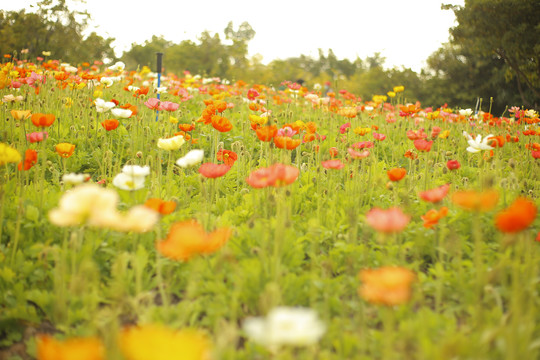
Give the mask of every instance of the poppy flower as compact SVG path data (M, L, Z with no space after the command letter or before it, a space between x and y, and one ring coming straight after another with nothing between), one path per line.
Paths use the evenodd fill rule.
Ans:
M181 130L185 132L190 132L194 130L195 129L195 125L193 124L179 124L178 127Z
M158 110L162 111L166 111L170 112L175 111L179 108L179 105L180 104L167 101L163 101L159 106Z
M31 115L31 120L34 125L40 127L47 127L51 126L54 123L55 119L55 115L53 114L49 114L35 113Z
M391 233L400 232L405 229L408 224L410 220L410 216L404 214L400 208L395 207L386 210L375 208L369 211L366 215L366 222L373 228L377 231L385 233Z
M68 158L72 155L75 149L75 145L74 144L66 143L60 143L56 145L55 149L56 151L61 157Z
M423 129L421 129L417 131L412 130L408 130L406 133L407 138L410 140L416 140L423 139L427 138L427 134L425 133Z
M346 123L342 125L341 125L339 130L341 134L346 134L344 133L348 132L349 128L351 127L351 123Z
M232 130L233 126L231 122L226 118L219 115L213 115L211 119L212 126L217 130L221 132L227 132L231 130Z
M270 126L262 126L258 127L255 131L257 136L260 141L267 142L271 141L276 135L278 130L276 125L272 125Z
M448 208L443 206L440 210L432 209L428 211L425 215L421 216L421 218L424 222L423 226L427 228L430 228L437 224L440 219L444 217L448 214Z
M332 158L336 157L337 156L339 152L337 148L336 147L332 147L329 149L329 153Z
M26 134L27 140L31 143L41 142L42 141L48 138L48 132L33 132L29 134Z
M28 170L34 166L37 162L37 153L35 150L31 149L27 149L25 152L24 161L24 163L22 162L18 164L18 169L21 170Z
M373 148L374 144L373 142L369 141L361 141L363 142L359 142L352 144L352 147L356 149L371 148Z
M106 131L108 131L115 130L119 125L119 121L115 119L107 119L102 122L101 123L101 124Z
M85 360L105 360L105 348L102 342L97 338L92 337L86 338L71 338L63 341L59 341L48 335L42 335L37 337L37 358L40 360L76 359Z
M11 110L10 112L13 118L18 121L27 119L27 118L31 116L31 111L29 110Z
M419 193L420 198L425 201L435 203L440 202L447 194L449 190L450 186L448 183L437 188L424 191Z
M431 137L433 139L437 138L440 133L441 133L442 129L440 127L436 126L435 126L432 128Z
M407 172L406 169L402 168L394 168L387 171L388 178L392 181L398 181L402 180L405 176Z
M204 154L204 150L200 149L196 149L190 151L183 157L177 160L176 163L179 166L183 168L187 168L187 167L195 165L199 163L203 160Z
M161 199L157 198L149 198L143 205L163 215L166 215L172 213L176 208L176 203L173 201L165 201Z
M368 150L364 150L360 152L355 150L351 148L348 148L348 153L351 158L356 159L362 159L367 157L371 154L370 153Z
M409 301L411 294L411 290L412 284L416 278L415 274L411 270L401 267L382 267L377 269L365 269L360 271L359 278L362 283L358 290L360 296L367 301L376 305L394 306L404 304Z
M505 142L506 142L504 137L502 136L494 136L490 138L489 137L488 143L491 147L495 148L499 147L499 148L504 146Z
M274 139L274 143L276 147L283 149L292 150L299 146L301 144L301 140L299 139L294 139L287 136L275 136Z
M148 109L153 110L159 110L160 105L161 101L159 99L155 98L149 98L144 104Z
M132 110L128 109L118 108L113 108L112 110L111 108L111 112L115 117L124 118L129 118L133 115L134 115Z
M447 168L450 170L456 170L460 168L461 166L458 160L449 160L447 163Z
M157 146L158 148L163 149L169 151L177 150L185 143L184 136L180 135L178 135L171 138L162 139L162 138L158 139Z
M377 141L382 141L386 139L386 135L374 132L373 135L374 139L379 140Z
M495 190L492 189L481 192L479 192L472 190L467 190L455 192L452 196L452 202L465 210L481 212L485 212L490 210L495 207L498 201L499 197L499 193Z
M324 168L329 169L341 169L345 166L344 165L339 159L334 159L332 160L322 161L321 164Z
M427 141L423 139L419 139L414 141L414 145L417 150L423 152L429 152L431 149L433 142L434 141Z
M410 149L405 152L404 157L408 158L413 160L418 158L418 154L412 150Z
M223 164L204 163L200 166L199 171L200 174L207 178L217 178L225 175L231 168L231 166Z
M202 225L195 221L186 221L173 224L168 233L167 238L161 241L156 244L157 250L164 256L173 260L186 261L196 255L213 253L224 245L232 234L232 230L228 228L221 228L209 233L205 231Z
M19 152L15 149L3 143L0 143L0 166L5 165L9 163L16 163L20 161L21 160L21 156Z
M252 172L246 180L249 185L254 188L262 188L270 186L279 187L291 184L298 178L299 174L298 168L289 165L275 164L267 168L261 168Z
M531 151L531 154L534 159L539 159L540 157L540 151Z
M506 209L497 214L495 218L495 225L501 232L510 233L514 233L519 232L527 228L535 219L537 212L537 207L533 202L525 198L518 198Z
M216 155L218 161L220 161L227 165L231 166L234 165L234 164L238 157L236 153L232 151L223 149L219 151L218 151Z

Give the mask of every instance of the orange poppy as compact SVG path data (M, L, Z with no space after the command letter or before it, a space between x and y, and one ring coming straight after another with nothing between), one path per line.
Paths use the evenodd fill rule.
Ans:
M361 297L373 304L391 306L400 305L408 302L411 296L411 289L413 281L416 279L415 273L408 269L400 267L384 267L376 269L365 269L360 271L359 276L362 284L358 291Z
M74 144L66 143L60 143L56 145L55 149L56 151L61 157L68 158L72 155L75 149L75 145Z
M213 253L224 245L232 234L232 230L228 228L220 228L208 234L200 223L193 221L178 222L172 225L166 238L156 244L157 250L164 256L175 260L186 261L196 255Z
M40 127L47 127L51 126L54 123L55 119L55 115L53 114L49 114L35 113L31 115L31 120L34 125Z
M398 181L402 180L405 176L407 172L406 169L402 168L394 168L387 171L388 178L392 181Z
M16 120L21 121L19 120L24 120L31 116L31 111L29 110L11 110L10 112L13 118Z
M25 152L24 160L25 161L18 164L18 169L21 170L28 170L34 166L37 162L37 153L35 150L31 149L27 149Z
M176 208L176 203L173 201L165 201L161 199L157 198L150 198L144 203L144 207L145 206L160 213L160 214L165 215L172 213Z
M421 218L424 222L423 226L427 228L430 228L437 224L440 219L444 217L448 214L448 208L443 206L440 210L432 209L428 211L425 215L421 216Z
M292 150L299 146L301 144L301 140L299 139L295 139L285 136L275 136L274 139L274 143L276 147L283 149Z
M231 122L226 118L218 115L214 115L211 119L212 125L215 129L221 132L227 132L231 130L232 130L233 126Z
M488 143L490 146L495 148L498 147L503 147L505 143L505 140L503 136L494 136L489 138Z
M204 163L200 166L199 171L200 174L207 178L215 178L223 176L231 169L231 166L223 164Z
M195 129L195 125L193 124L179 124L178 127L181 130L185 132L190 132L194 130Z
M413 151L410 148L409 151L408 149L404 155L404 157L409 158L413 160L418 158L418 154Z
M105 348L102 342L97 338L92 337L88 338L71 338L64 341L59 341L48 335L41 335L37 337L37 358L41 360L56 360L69 359L92 360L103 360L106 358L105 353Z
M497 214L495 218L495 225L501 232L510 233L520 232L528 227L535 219L537 212L537 207L533 202L525 198L520 197L515 200L513 204L506 209Z
M102 122L101 123L101 124L106 131L108 131L115 130L119 125L119 121L116 119L107 119Z
M450 186L450 184L446 184L437 188L424 191L419 193L420 198L425 201L435 203L440 202L447 194L449 190Z
M462 208L466 210L472 211L485 212L490 210L495 207L497 203L499 198L499 193L495 190L491 189L482 192L478 192L473 190L467 190L455 192L452 196L452 202Z
M258 127L256 130L256 134L259 140L264 142L268 142L272 140L275 136L277 133L277 127L276 125L272 125L270 126Z
M220 161L227 165L231 166L234 165L234 164L238 157L236 153L232 151L223 149L219 151L218 151L216 155L218 161Z

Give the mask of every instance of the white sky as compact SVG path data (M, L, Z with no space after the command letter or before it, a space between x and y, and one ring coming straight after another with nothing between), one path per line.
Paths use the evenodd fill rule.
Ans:
M184 39L196 40L197 36L205 30L219 34L224 42L223 32L229 21L233 21L235 30L244 21L248 22L257 33L249 44L249 55L262 54L264 64L278 58L296 57L302 54L318 58L318 49L333 50L338 59L346 58L353 60L358 56L363 59L379 51L386 59L385 67L404 66L419 71L425 64L425 60L449 38L448 29L456 24L452 10L441 10L441 3L463 5L464 0L308 0L270 0L265 2L253 0L155 0L88 0L84 6L74 0L67 0L70 9L87 9L93 18L88 31L95 31L102 36L116 38L114 45L118 56L130 48L132 43L142 44L154 35L162 35L168 40L178 43ZM18 10L25 8L31 11L29 6L40 1L22 0L0 0L0 10Z

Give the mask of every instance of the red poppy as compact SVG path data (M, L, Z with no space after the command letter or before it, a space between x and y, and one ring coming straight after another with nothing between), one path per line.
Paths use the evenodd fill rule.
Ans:
M31 149L27 149L25 153L24 160L24 171L28 170L34 166L37 162L37 153L35 150ZM23 170L23 162L22 162L18 164L18 168L19 170Z
M107 119L102 122L101 123L101 124L106 131L108 131L115 130L119 125L119 121L115 119Z
M489 138L488 143L491 146L495 148L498 147L503 147L505 143L505 140L503 136L494 136Z
M341 169L345 166L344 165L339 159L334 159L332 160L322 161L321 164L324 168L329 169Z
M417 131L412 130L408 130L406 133L407 138L411 140L416 140L423 139L427 138L427 134L425 133L423 129L421 129Z
M404 178L407 172L406 169L402 168L394 168L387 171L388 178L392 181L399 181Z
M447 163L447 168L450 170L456 170L460 168L461 166L458 160L449 160Z
M200 174L207 178L217 178L225 175L231 168L231 166L223 164L204 163L200 166L199 171Z
M437 188L424 191L419 193L420 198L425 201L435 203L440 202L447 194L449 190L450 186L448 183Z
M231 166L234 164L238 157L236 153L232 151L223 149L219 151L218 151L216 155L217 156L217 160L222 162L227 165Z
M429 152L431 149L433 142L434 141L427 141L423 139L419 139L414 141L414 145L417 150L423 152Z

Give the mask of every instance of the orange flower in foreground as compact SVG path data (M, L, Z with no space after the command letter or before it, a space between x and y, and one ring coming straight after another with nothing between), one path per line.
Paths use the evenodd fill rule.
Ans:
M533 202L525 198L519 197L508 208L498 213L495 218L495 225L501 232L510 233L520 232L528 227L534 220L537 214L537 207Z
M492 189L481 192L479 192L472 190L467 190L455 192L452 196L452 202L457 205L466 210L473 211L485 212L490 210L495 207L497 203L499 198L499 193L495 190Z
M164 256L175 260L186 261L196 255L203 254L209 254L214 252L223 246L228 240L232 233L232 229L226 228L218 229L208 234L201 225L195 221L185 221L173 224L170 229L166 239L159 242L156 246L159 252Z
M49 114L35 113L31 115L31 120L34 125L40 127L47 127L51 126L54 123L55 119L55 115L53 114Z
M23 165L25 171L28 170L34 166L37 162L37 153L35 150L31 149L27 149L25 152L24 161L24 165L23 162L22 162L18 164L18 168L19 170L23 170Z
M165 201L161 199L157 198L150 198L144 203L144 207L145 206L160 213L160 214L165 215L172 213L176 208L176 203L173 201Z
M440 210L432 209L428 211L425 215L421 216L421 218L424 222L423 226L427 228L430 228L437 224L440 219L444 217L448 214L448 208L443 206Z
M399 181L404 178L407 172L406 169L402 168L394 168L387 171L388 178L392 181Z
M293 150L301 144L301 140L299 139L295 139L285 136L277 136L275 137L274 138L274 142L275 146L281 149Z
M416 279L415 273L408 269L400 267L384 267L377 269L366 269L360 271L359 276L362 284L358 290L361 297L373 304L391 306L400 305L408 302L411 296L411 289L413 281Z
M424 191L419 193L420 198L425 201L435 203L440 202L447 194L449 190L450 186L450 184L446 184L437 188Z
M172 359L195 360L205 360L210 359L210 353L211 344L207 337L202 333L198 331L189 329L183 330L170 329L162 325L152 324L143 325L125 328L120 334L119 339L120 349L127 360L168 360Z
M266 126L258 127L256 130L256 134L259 140L264 142L268 142L272 140L275 136L277 133L277 127L276 125L272 125L270 126Z
M47 335L42 335L37 338L37 360L70 360L74 359L81 360L105 360L105 349L101 341L96 338L74 338L63 341L59 341Z
M74 144L66 143L60 143L56 145L55 149L56 151L61 157L68 158L72 155L75 149L75 145Z
M262 188L270 186L277 187L288 185L294 182L299 175L299 169L291 165L275 164L267 168L261 168L252 172L246 180L249 185L254 188Z

